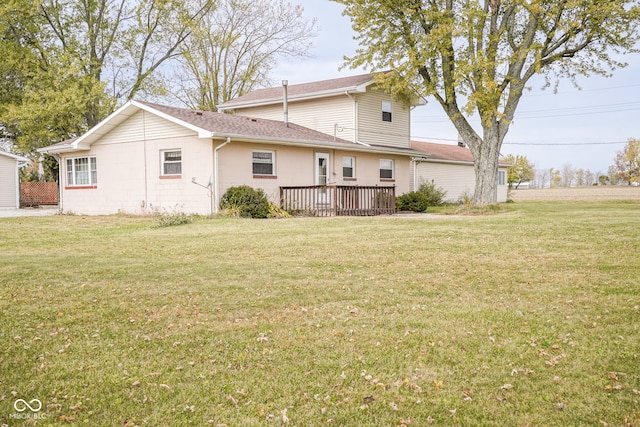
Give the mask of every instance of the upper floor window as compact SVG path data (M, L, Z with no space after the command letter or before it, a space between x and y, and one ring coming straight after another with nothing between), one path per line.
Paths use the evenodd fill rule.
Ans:
M97 186L97 162L96 157L79 157L77 158L70 158L66 159L67 177L67 186Z
M382 104L382 121L391 122L392 120L392 106L391 102L387 102L383 101Z
M380 179L383 180L393 180L394 178L394 161L390 159L381 159L380 162Z
M343 179L354 179L355 177L355 157L348 156L344 156L343 159Z
M181 150L177 150L169 150L161 151L162 173L160 174L164 176L169 175L181 175L182 171L182 161Z
M253 151L252 158L252 171L254 175L273 176L275 175L275 151Z

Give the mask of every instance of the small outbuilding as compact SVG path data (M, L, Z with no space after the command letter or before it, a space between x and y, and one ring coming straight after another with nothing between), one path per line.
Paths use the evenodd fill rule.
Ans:
M19 169L30 162L27 158L13 154L4 151L0 151L0 209L16 209L20 207L20 192Z
M411 171L412 187L417 189L424 182L432 183L446 191L445 199L450 202L458 202L467 197L472 198L475 187L475 179L474 158L468 147L464 144L453 145L419 141L411 141L411 148L416 151L428 153L428 158L413 162ZM498 167L497 200L500 203L506 202L508 189L507 180L507 171L510 164L500 160Z

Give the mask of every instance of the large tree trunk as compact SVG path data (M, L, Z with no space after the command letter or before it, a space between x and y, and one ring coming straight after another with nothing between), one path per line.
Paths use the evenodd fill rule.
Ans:
M476 181L473 202L476 205L482 205L497 204L498 165L500 154L500 149L502 142L498 130L493 127L484 129L483 140L479 143L474 145L470 143L470 147L475 160L474 165Z

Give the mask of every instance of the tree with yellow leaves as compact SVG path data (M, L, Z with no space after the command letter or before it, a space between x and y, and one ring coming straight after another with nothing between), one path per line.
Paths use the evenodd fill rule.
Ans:
M593 74L608 75L610 70L626 65L616 59L616 55L639 51L636 46L639 37L640 0L402 0L333 0L345 6L344 14L349 16L361 47L346 62L353 67L367 66L374 71L394 71L378 74L378 84L400 98L435 98L469 147L475 159L476 184L473 200L478 205L495 203L497 199L497 178L500 149L515 116L518 105L530 79L537 74L545 74L548 85L562 78ZM468 119L475 113L480 119L480 129L474 128Z

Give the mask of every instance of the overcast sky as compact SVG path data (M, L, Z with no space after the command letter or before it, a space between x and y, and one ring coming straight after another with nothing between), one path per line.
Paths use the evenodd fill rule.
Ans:
M560 168L569 162L573 167L605 173L613 161L616 152L622 149L629 138L640 138L640 54L633 54L624 59L630 64L627 68L616 70L613 77L606 78L594 76L580 79L581 90L575 89L569 80L561 81L557 95L550 90L541 90L542 80L529 82L532 90L524 95L502 149L502 154L522 154L535 164L536 168ZM354 42L349 18L342 16L342 6L327 0L297 0L305 9L305 15L317 18L319 30L308 60L282 61L272 75L275 81L286 79L292 84L360 74L366 70L339 69L343 64L342 58L353 54L358 45ZM448 144L456 144L457 133L434 99L429 99L427 105L415 108L412 114L411 137L415 139Z

